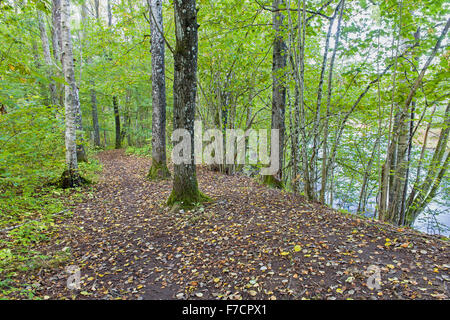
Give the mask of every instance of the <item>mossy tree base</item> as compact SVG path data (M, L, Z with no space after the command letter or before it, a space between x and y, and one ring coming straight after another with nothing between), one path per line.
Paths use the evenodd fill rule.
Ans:
M278 189L283 189L284 187L284 186L283 182L272 175L264 175L266 176L262 176L262 183L269 186L270 187Z
M152 164L146 179L153 180L162 180L169 179L171 176L170 172L166 164L152 160Z
M171 207L175 206L175 205L182 209L191 209L197 206L202 203L212 202L212 199L198 190L194 192L184 192L181 194L176 194L173 189L172 192L167 201L167 205Z
M79 187L86 184L89 184L89 181L80 176L78 172L74 170L65 170L63 173L61 178L59 182L60 187L65 188L63 189L74 188Z

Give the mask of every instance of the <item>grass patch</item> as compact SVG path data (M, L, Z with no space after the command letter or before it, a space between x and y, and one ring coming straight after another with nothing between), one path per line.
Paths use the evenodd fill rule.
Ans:
M129 155L134 155L144 157L151 157L151 148L150 144L142 147L140 147L128 146L125 151L126 154Z

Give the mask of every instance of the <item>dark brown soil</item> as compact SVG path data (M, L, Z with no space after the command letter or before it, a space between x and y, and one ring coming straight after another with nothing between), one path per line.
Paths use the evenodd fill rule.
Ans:
M240 175L228 176L198 168L199 189L215 201L195 210L186 212L167 208L165 204L171 190L171 180L153 182L146 179L151 162L147 159L124 155L122 149L100 153L99 157L103 165L103 174L93 193L85 191L84 202L72 205L73 218L57 222L57 233L49 246L42 249L51 252L69 247L73 255L67 264L22 275L24 283L38 282L38 296L54 299L337 299L449 299L450 261L450 243L410 230L398 229L388 225L343 214L316 203L308 203L302 197L261 185L254 180ZM66 285L68 266L78 266L81 272L81 289L69 290ZM380 289L370 289L366 283L375 283L371 270L378 270L381 278Z

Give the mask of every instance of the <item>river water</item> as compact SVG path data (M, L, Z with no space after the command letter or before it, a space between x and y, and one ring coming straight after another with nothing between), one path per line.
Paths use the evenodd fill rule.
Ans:
M444 199L440 196L437 196L418 217L413 226L413 228L424 233L442 235L450 238L450 199ZM337 198L333 207L336 209L344 209L351 213L356 214L357 212L357 204L351 203L347 203ZM365 216L373 218L376 211L376 203L375 198L370 198L366 210Z

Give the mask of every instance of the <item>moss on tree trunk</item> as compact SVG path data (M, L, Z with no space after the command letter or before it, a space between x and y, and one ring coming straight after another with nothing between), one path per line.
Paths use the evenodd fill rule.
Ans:
M177 205L182 208L189 209L194 207L202 203L211 201L212 199L199 191L197 181L194 172L194 178L188 177L183 178L183 175L174 175L174 186L170 195L167 201L167 205L172 206Z
M187 209L191 209L202 203L208 202L212 201L212 199L198 190L194 191L195 190L179 193L178 193L173 190L167 201L167 205L170 206L178 205L180 208Z
M150 180L162 180L169 179L171 176L170 172L166 164L166 163L156 161L155 159L152 159L152 164L148 173L147 178Z
M80 187L81 186L89 183L89 181L80 176L78 171L76 170L71 170L69 169L64 171L59 182L60 186L61 187L65 189L70 188Z
M266 176L262 176L262 183L269 186L270 187L278 189L283 189L284 187L284 185L282 181L278 179L273 175L264 175Z

